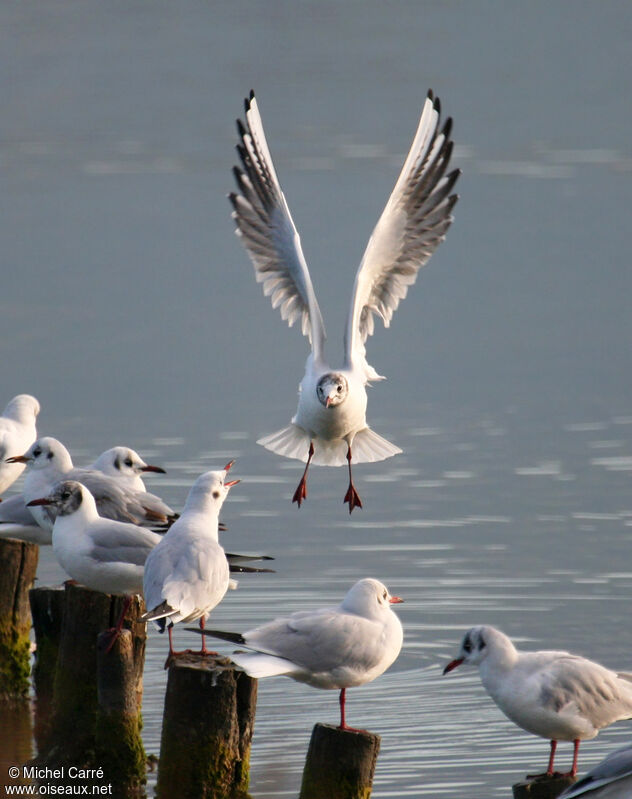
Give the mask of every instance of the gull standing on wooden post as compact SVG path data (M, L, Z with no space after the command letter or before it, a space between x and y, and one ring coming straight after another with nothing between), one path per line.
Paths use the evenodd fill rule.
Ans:
M391 595L382 583L372 578L363 578L352 587L338 606L297 612L288 617L279 618L242 634L211 630L194 631L245 646L255 652L232 654L232 660L250 676L257 678L279 675L284 675L317 688L339 690L340 729L352 730L346 725L345 711L346 689L367 683L379 676L397 659L403 643L403 630L398 616L392 611L391 604L402 603L402 599Z
M478 626L470 629L464 636L458 656L444 668L444 675L462 664L478 666L483 686L503 713L511 720L527 732L550 739L550 755L546 774L552 776L557 741L561 740L574 742L573 764L568 776L576 776L580 741L594 738L601 729L616 721L632 718L632 674L614 672L595 662L564 651L549 651L523 652L516 649L512 642L505 634L491 626Z
M222 599L230 584L229 565L226 555L218 540L219 513L231 487L240 480L225 481L233 460L223 470L206 472L197 478L189 493L182 513L148 558L145 566L144 589L147 611L141 618L146 621L156 621L162 633L168 624L169 655L174 656L172 636L173 623L199 620L201 631L209 613ZM202 653L207 653L203 638Z

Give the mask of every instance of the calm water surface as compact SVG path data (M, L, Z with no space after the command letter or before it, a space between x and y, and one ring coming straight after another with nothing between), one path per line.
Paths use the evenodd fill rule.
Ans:
M568 648L618 669L632 669L628 609L632 590L632 428L629 209L632 205L632 154L629 144L632 11L625 4L456 2L236 3L216 8L191 2L57 2L4 4L0 9L3 120L0 139L2 274L0 297L0 404L20 391L32 391L42 402L39 432L63 439L80 465L113 444L126 443L169 471L149 486L178 508L197 474L235 457L238 484L224 507L226 548L275 555L277 574L244 576L211 617L215 627L243 630L280 613L338 602L356 578L375 575L407 601L397 609L405 628L404 651L389 673L349 695L349 720L383 735L374 796L507 797L512 783L545 765L549 745L511 725L486 696L475 673L440 674L466 629L477 622L498 625L526 648ZM369 345L369 361L390 379L370 391L369 418L375 429L405 449L401 457L355 470L365 508L349 517L343 504L345 470L313 468L306 505L299 511L289 503L302 468L256 447L256 437L288 424L306 352L298 331L287 331L256 285L246 256L233 236L225 194L231 189L235 118L251 85L257 90L271 149L307 254L336 360L354 271L412 137L424 95L431 85L455 119L456 161L463 171L454 227L396 316L390 332L379 331ZM261 681L252 759L253 796L296 796L312 725L337 720L337 697L280 678ZM167 639L151 631L145 672L144 733L147 752L159 753ZM588 768L631 735L630 723L620 723L582 747L580 769ZM11 760L27 756L22 716L11 720ZM41 551L39 576L43 585L64 579L49 550ZM193 645L192 636L177 630L177 645ZM560 746L560 767L570 760L570 745Z

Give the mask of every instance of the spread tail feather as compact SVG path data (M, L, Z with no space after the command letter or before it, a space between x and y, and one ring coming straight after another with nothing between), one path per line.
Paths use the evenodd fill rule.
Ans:
M305 463L308 456L310 441L309 434L295 424L289 426L258 440L257 443L279 455L299 460ZM403 451L367 427L355 434L352 444L352 463L376 462L384 460ZM342 466L347 464L347 444L342 438L329 441L318 438L314 438L314 455L311 462L316 465Z

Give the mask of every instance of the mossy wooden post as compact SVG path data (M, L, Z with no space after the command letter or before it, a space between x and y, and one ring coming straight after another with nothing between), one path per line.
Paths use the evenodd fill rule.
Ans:
M175 657L170 664L165 702L156 796L165 799L177 796L181 799L236 799L248 796L250 746L254 725L257 683L243 672L235 670L228 659L188 655Z
M571 777L567 775L556 773L551 776L545 775L539 775L517 783L512 786L513 794L514 799L556 799L563 790L576 782L576 777Z
M44 587L32 588L29 593L29 597L36 647L32 677L35 694L34 735L38 751L45 751L49 743L48 738L51 722L54 682L61 632L64 602L64 590L62 586L52 588Z
M109 783L113 785L115 795L122 797L144 796L144 785L146 781L146 760L141 735L142 722L137 694L137 676L134 655L134 642L131 630L124 629L112 645L111 632L100 632L97 641L97 675L98 705L96 729L95 760L103 769Z
M123 607L124 598L105 594L68 582L65 586L61 635L53 691L53 710L48 751L40 753L42 762L52 766L72 765L100 767L101 763L96 760L96 733L98 712L97 667L97 638L100 632L112 627L118 619ZM140 600L136 599L132 603L125 620L133 619L134 683L137 696L143 692L139 687L143 666L145 639L145 624L134 622L143 607Z
M30 638L31 618L28 599L28 593L34 581L38 562L38 546L31 543L10 539L0 539L0 649L0 702L20 701L28 698L30 667Z
M380 746L380 736L366 731L342 730L332 725L317 723L313 729L303 774L301 790L299 799L367 799L371 795L373 779Z

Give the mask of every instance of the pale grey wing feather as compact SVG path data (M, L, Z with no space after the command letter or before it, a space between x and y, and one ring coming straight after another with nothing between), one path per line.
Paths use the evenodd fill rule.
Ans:
M185 617L197 610L201 610L220 601L227 589L229 577L229 567L222 547L207 539L192 539L186 547L176 546L165 537L148 560L145 569L144 590L147 607L151 610L166 601L171 608Z
M91 544L89 555L100 563L128 563L140 566L144 565L150 553L161 540L161 536L151 531L139 527L135 525L122 523L114 524L107 518L92 524L88 532Z
M174 515L174 511L155 495L130 489L119 480L105 475L101 472L88 469L74 468L67 477L82 483L93 495L100 515L108 519L135 524L152 525L159 521L163 521Z
M632 795L632 746L626 745L610 754L576 783L568 788L560 795L560 799L564 797L571 799L575 797L584 796L605 799L623 799ZM611 785L611 790L606 789L597 793L597 789Z
M542 672L536 672L536 678L541 684L540 700L543 706L557 712L564 712L565 708L576 707L579 712L593 723L596 728L600 728L618 719L632 717L632 686L621 681L617 674L602 666L579 656L565 653L553 653L557 655L553 661L543 667Z
M234 209L233 214L237 230L249 254L254 267L256 280L263 284L264 295L271 297L273 309L279 307L282 318L291 326L300 318L302 333L310 339L315 360L321 361L325 336L324 324L301 247L300 239L278 180L268 148L256 100L252 92L245 104L245 124L237 120L240 139L237 149L242 165L233 169L239 192L228 195Z
M284 658L310 671L330 671L342 665L349 667L356 665L363 670L380 661L382 654L379 642L381 626L357 615L336 613L324 609L318 612L303 612L284 619L278 619L244 635L246 645L258 651Z
M0 523L6 523L19 524L29 526L35 523L32 515L26 505L23 496L17 494L7 499L3 500L0 504Z
M379 316L387 328L400 302L416 279L419 269L424 266L443 239L453 219L452 210L459 196L451 193L460 171L455 170L445 175L452 153L451 118L440 128L440 101L429 92L423 108L417 131L410 150L396 184L385 208L372 233L356 276L345 336L345 355L347 368L359 365L365 368L367 379L381 379L365 361L365 341L374 331L374 315Z

